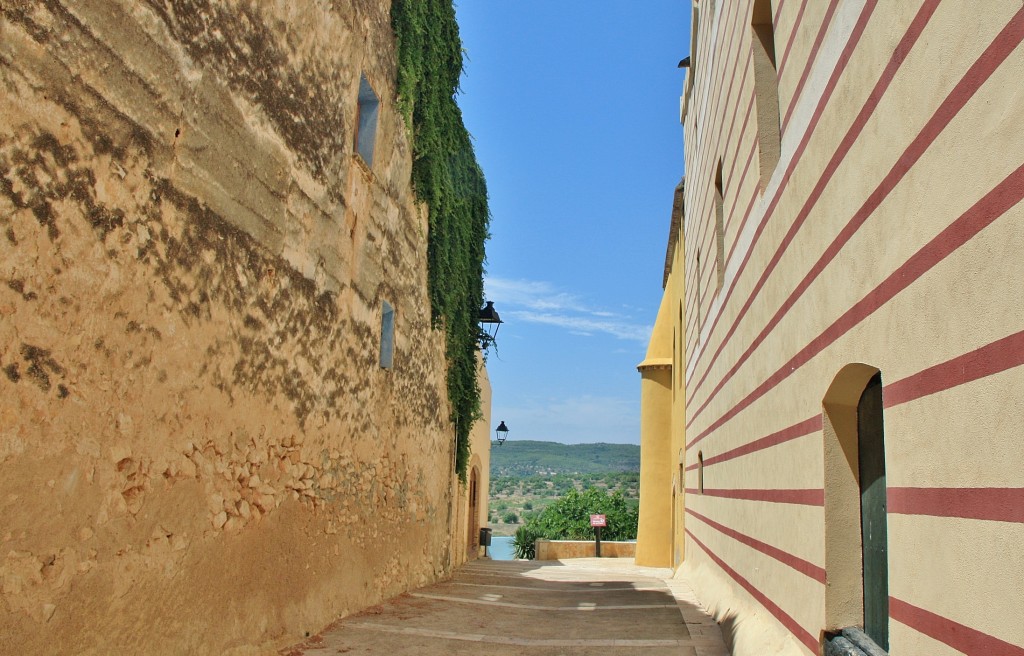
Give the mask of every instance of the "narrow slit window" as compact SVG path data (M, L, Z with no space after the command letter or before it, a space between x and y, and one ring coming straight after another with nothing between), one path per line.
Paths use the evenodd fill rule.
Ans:
M380 367L386 369L391 369L393 364L394 346L395 316L395 311L391 304L384 300L382 312L380 352Z
M723 167L722 160L719 158L717 169L715 183L715 200L714 204L715 212L715 234L717 289L720 290L724 282L725 264L724 235L724 200Z
M760 187L763 192L777 166L781 152L781 133L779 113L778 75L775 48L775 39L770 0L754 0L751 27L751 42L757 116L757 128L759 152Z
M704 475L703 471L704 465L704 460L703 456L702 451L698 451L698 492L703 495L704 491Z
M701 262L701 254L698 248L696 255L696 267L695 286L696 298L695 303L697 318L696 331L697 329L697 340L700 341L700 330L702 326L702 310L701 306L702 290L702 286L701 282L703 272Z
M684 310L682 301L680 301L678 310L679 316L679 362L677 366L678 385L681 389L683 382L683 374L685 359L685 330L686 326L684 322Z
M677 336L678 330L675 326L673 329L672 344L672 365L677 371L679 368L679 352L677 349ZM672 390L673 400L676 396L677 386L673 385Z
M356 124L357 128L355 150L368 166L372 167L380 103L376 94L365 76L361 76L358 95Z

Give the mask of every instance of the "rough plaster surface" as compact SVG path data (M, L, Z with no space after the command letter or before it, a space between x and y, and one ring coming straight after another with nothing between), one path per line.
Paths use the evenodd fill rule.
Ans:
M0 649L27 653L260 653L294 641L340 616L444 575L448 568L451 449L445 397L442 337L430 327L425 285L425 218L412 201L406 133L393 107L393 42L385 2L216 3L196 1L99 2L2 0L0 9L0 438ZM368 170L351 152L356 89L363 70L383 100L374 167ZM384 371L377 364L381 300L397 307L395 367Z
M804 653L816 653L820 632L861 620L859 493L855 469L837 441L838 419L832 387L841 382L853 407L867 379L843 383L849 367L871 366L894 393L884 411L887 486L922 493L946 490L1020 490L1022 483L1013 427L1021 422L1021 366L1001 341L1021 333L1019 294L1022 207L1018 171L1024 151L1021 123L1021 73L1020 2L994 2L981 18L963 3L907 3L842 2L823 26L828 3L774 3L777 42L792 50L778 87L784 122L781 159L761 191L757 136L763 133L749 60L749 15L740 10L715 27L704 14L684 106L687 170L685 211L668 280L650 347L686 366L686 375L674 377L671 458L656 450L652 461L690 489L660 521L674 528L674 554L708 582L694 585L700 599L737 615L736 625L795 629ZM974 631L983 644L1024 645L1019 621L1024 597L1015 582L1024 564L1018 545L1022 525L1009 515L996 522L985 518L988 508L953 509L943 500L900 511L889 506L889 597L925 611L889 621L892 653L952 653L958 636ZM717 161L723 161L727 264L724 287L715 293L713 265ZM898 401L899 381L929 380L918 396ZM769 501L774 490L810 492L802 504ZM697 493L701 481L713 491L753 490L750 500ZM988 360L993 365L974 380L964 363ZM707 30L736 35L735 48L723 48ZM759 637L745 653L771 653ZM989 59L993 45L1007 48L1006 60ZM1006 208L990 201L1003 193L1015 200ZM822 428L789 431L822 417ZM985 646L978 653L1003 653L998 646Z
M707 613L718 623L730 654L734 656L799 656L805 653L799 643L781 627L756 602L741 592L737 593L730 581L725 580L721 574L695 559L688 559L676 571L675 580L687 581Z

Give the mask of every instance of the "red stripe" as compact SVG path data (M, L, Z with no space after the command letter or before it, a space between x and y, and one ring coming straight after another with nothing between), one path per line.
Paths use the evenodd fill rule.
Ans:
M818 414L809 418L776 432L725 452L719 455L705 458L703 463L705 467L732 459L774 446L820 431L822 427L822 416ZM694 464L686 468L687 470L696 469L698 465Z
M890 596L889 601L890 618L900 622L911 628L970 656L1024 656L1024 648L1007 642L926 610Z
M729 180L733 179L738 161L738 156L739 149L742 143L742 137L748 127L754 101L754 95L750 93L750 99L747 104L743 119L738 124L743 126L741 132L735 143L735 147L730 158L732 163L728 175ZM737 124L737 118L739 115L739 98L737 98L737 102L731 105L733 112L732 120L730 124L730 129L726 136L724 143L726 149L733 141L732 136ZM748 54L747 61L744 67L743 77L741 79L739 89L743 90L748 71L751 69L750 63L753 56Z
M723 311L736 287L757 243L777 205L783 191L788 185L789 179L814 133L826 106L832 95L856 47L877 4L877 0L868 0L827 84L802 138L789 162L781 180L753 235L750 245L727 291L726 299L714 319L710 330L713 333L723 315ZM738 317L725 339L713 356L698 386L704 381L726 342L734 331L739 319ZM696 358L701 357L711 340L707 340ZM687 378L687 385L696 372L695 368ZM848 144L840 157L844 157L849 148Z
M691 418L698 416L813 282L904 177L938 136L991 75L1024 38L1024 9L1022 9L997 37L956 86L888 173L833 241L767 324ZM972 208L912 257L881 285L863 299L835 323L851 318L860 305L874 303L873 295L883 295L893 287L895 294L973 236L1024 197L1024 184L1016 178L1023 170L1018 169ZM795 235L806 219L808 212L801 210L751 294L726 339L731 335ZM975 216L980 207L982 213L995 211L1000 207L1004 208L994 216ZM898 275L907 276L916 273L912 280L893 280ZM823 186L820 182L815 188L818 197ZM830 341L824 333L816 339ZM813 192L808 201L817 199ZM862 317L848 327L855 325Z
M762 553L823 584L825 583L826 572L823 568L775 547L734 530L715 521L687 507L686 512L726 535Z
M715 554L688 529L684 532L724 571L742 587L780 622L783 626L811 651L817 655L819 648L818 640L779 606Z
M751 148L740 176L739 180L733 187L737 192L742 189L747 178L756 148L756 141L752 141ZM724 226L723 233L729 233L732 222L736 212L738 197L738 193L733 193L734 200L730 208L729 215L726 220ZM751 197L752 199L759 195L759 191L756 185ZM727 250L726 264L728 263L732 253L732 248ZM735 163L739 159L734 159Z
M722 145L723 141L724 130L717 130L713 148L711 138L700 144L704 147L697 153L692 170L705 171L712 152L718 152ZM744 69L738 88L736 71L740 63L741 55L738 51L731 57L732 69L728 76L729 82L725 103L728 107L734 88L742 89L750 67L749 63L753 55L748 51L744 63ZM729 59L725 64L717 68L718 75L714 80L714 86L709 88L709 94L713 91L718 91L709 115L707 105L700 108L703 116L718 116L717 108L721 106L723 85L722 81L725 77ZM744 21L736 20L730 33L728 46L722 51L724 56L731 54L733 38ZM700 216L706 208L706 200L692 208ZM731 120L729 133L730 137L738 112L738 108L733 106L733 114ZM729 143L728 137L724 143ZM702 175L702 180L708 177ZM738 8L737 2L734 6Z
M1022 331L887 385L884 390L884 404L887 409L988 376L1024 364L1024 331ZM819 431L822 426L821 414L816 415L776 432L725 452L719 455L706 458L703 463L705 467L746 455ZM687 472L698 468L697 463L686 467ZM1024 498L1019 502L1024 513ZM937 514L927 512L907 514Z
M687 488L685 493L697 496L706 496L755 501L813 506L824 506L824 489L713 489L705 488L702 493L695 488Z
M890 300L1004 214L1024 198L1024 165L1022 165L960 217L923 247L867 295L855 304L771 376L695 438L688 446L695 444L787 378L804 364ZM932 388L937 391L947 388L954 380L970 380L1015 366L1022 360L1019 332L983 348L927 370L895 387L894 399L887 402L892 406L918 386L923 393ZM789 310L797 295L803 292L817 274L859 226L851 221L780 310ZM759 341L755 340L742 359L746 358ZM778 312L769 326L773 327L780 316ZM1024 30L1024 9L1019 15ZM738 367L734 365L728 376L732 375ZM720 384L711 395L712 399L720 388Z
M773 29L777 28L778 21L781 14L782 8L784 4L785 0L779 0L776 9L775 13L773 17Z
M1024 331L1007 336L981 348L936 365L885 387L884 403L887 408L907 401L943 391L967 382L980 379L1024 364ZM1024 196L1024 192L1018 191L1019 195Z
M920 35L938 4L938 0L929 0L922 7L900 42L857 116L840 143L771 259L765 268L722 342L717 349L703 375L693 390L694 395L702 385L720 354L732 337L753 301L775 268L778 262L822 195L826 187L852 147L857 141L863 129ZM773 213L779 199L777 191L756 232L753 241L741 266L741 270L745 268L756 242L764 230L769 216ZM787 178L802 153L802 149L798 149L787 171ZM717 316L712 331L719 320ZM736 280L730 288L730 296Z
M924 488L890 487L887 491L887 511L892 514L921 515L1019 523L1024 523L1024 488Z
M739 181L733 188L738 190L742 188L748 174L756 148L756 140L751 144L751 148ZM710 213L700 225L700 236L697 243L702 246L706 246L706 233L710 233ZM723 233L722 237L724 241L729 233L729 229L734 213L736 206L734 195L734 200L731 206L729 215L723 226ZM756 187L752 194L745 213L743 222L740 226L740 230L745 225L754 201L759 195L759 191ZM723 267L727 266L737 242L734 239L732 245L729 250L729 254L725 259ZM700 299L702 306L710 290L710 285L706 285ZM708 267L705 271L713 271L713 268ZM752 102L748 107L748 118L750 108L752 107ZM715 292L719 291L717 284L715 284ZM726 190L727 194L731 185L727 185ZM687 328L691 327L691 323L687 323ZM737 160L734 158L734 167ZM710 246L706 250L711 251ZM691 318L691 322L696 320Z
M751 194L741 222L736 232L736 236L729 250L726 261L731 261L735 250L739 243L739 236L742 235L744 228L750 216L756 200L761 197L760 185L756 185ZM750 154L753 155L753 148Z
M805 68L791 98L784 118L781 124L781 134L785 134L789 121L801 95L804 87L808 79L811 68L811 63L814 62L835 12L838 4L838 0L831 0L822 21L821 25L813 43L808 58L808 64Z
M792 28L790 32L790 37L787 43L782 57L777 69L777 77L780 81L785 69L786 61L787 61L793 45L795 43L798 30L804 14L808 1L804 0L799 9Z
M704 101L700 110L703 116L708 116L709 102L717 106L721 100L723 82L725 75L726 65L717 67L713 74L708 77L708 92L704 97ZM742 22L737 20L730 20L733 10L739 10L739 2L733 2L723 13L723 20L718 23L719 28L731 25L732 27L727 37L723 35L724 48L717 49L720 57L728 57L732 52L732 44ZM733 58L733 72L729 77L730 82L729 89L730 95L735 81L735 71L738 64L738 53ZM710 144L710 139L701 157L706 162L708 155L707 148ZM712 101L711 92L718 92ZM718 137L720 140L722 131L718 131ZM711 113L710 116L717 116L717 113ZM715 20L712 15L711 20Z
M703 92L699 100L699 108L695 103L695 108L701 116L707 116L708 105L710 96L719 86L716 80L715 72L710 66L710 54L705 54L709 63L707 68L709 72L705 77L706 83L703 88ZM715 17L713 12L709 12L707 18L707 27L708 35L706 39L707 53L711 53L713 42L717 43L716 37L718 33L716 29ZM717 26L720 28L722 24L720 21Z

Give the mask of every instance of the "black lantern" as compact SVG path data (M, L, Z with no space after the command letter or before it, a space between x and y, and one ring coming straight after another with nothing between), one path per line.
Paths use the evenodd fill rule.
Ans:
M509 430L502 420L496 430L496 437L499 447L503 444L507 438Z
M479 311L478 318L481 328L479 337L482 349L486 350L495 341L498 330L502 322L496 310L492 301L487 301L486 306Z

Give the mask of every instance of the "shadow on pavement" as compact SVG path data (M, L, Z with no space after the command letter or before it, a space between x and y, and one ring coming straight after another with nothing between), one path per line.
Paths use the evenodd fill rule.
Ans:
M638 654L653 656L727 656L718 627L696 604L681 597L676 582L666 580L672 572L632 566L623 559L575 559L571 561L473 561L463 566L448 580L398 596L382 604L340 620L315 637L281 653L290 656L324 656L328 654L448 655L455 654L494 654L569 655L599 653L603 656Z

